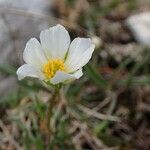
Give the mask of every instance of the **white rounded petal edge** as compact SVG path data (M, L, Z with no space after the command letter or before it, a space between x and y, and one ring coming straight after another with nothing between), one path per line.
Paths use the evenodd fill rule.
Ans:
M64 59L65 56L68 50L70 43L70 37L68 32L62 25L58 24L57 25L41 32L40 34L40 38L41 44L45 52L45 56L46 55L48 59L52 59L57 58Z
M47 62L47 59L46 58L43 50L40 43L39 42L36 38L31 38L27 43L25 49L23 53L23 57L24 61L28 64L30 64L39 68L40 68L44 65L43 64Z
M27 64L25 64L20 67L18 69L16 73L18 77L19 80L21 80L25 78L26 77L31 77L38 78L42 80L44 79L44 76L41 71L37 69L31 65Z
M67 59L66 60L65 65L68 66L68 67L70 71L74 71L79 69L83 67L84 65L88 63L88 62L91 58L93 52L95 48L95 46L92 42L91 39L87 38L77 38L73 40L70 46Z
M71 67L73 68L71 69L76 70L83 67L84 66L88 63L92 56L92 54L95 48L95 46L93 43L89 49L88 49L83 53L78 61L78 63L74 64L75 65Z
M51 83L55 85L55 84L62 83L70 82L76 79L79 79L83 74L82 69L79 70L72 74L69 74L61 71L57 71L55 75L50 81Z

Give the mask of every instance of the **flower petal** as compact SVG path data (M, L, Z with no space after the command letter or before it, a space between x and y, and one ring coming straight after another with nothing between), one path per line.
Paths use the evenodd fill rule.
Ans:
M56 84L60 83L64 82L62 83L66 82L70 82L71 81L79 78L83 75L82 70L83 69L81 69L77 71L73 74L69 74L61 71L57 71L54 77L50 80L52 84Z
M37 68L41 68L43 65L43 64L47 62L47 60L44 54L44 52L39 42L36 38L31 38L27 43L24 51L23 54L24 61L28 64L30 64L37 67Z
M73 40L70 46L67 58L65 64L68 67L70 71L71 72L75 71L81 68L86 64L87 64L91 57L94 50L95 46L96 45L92 44L91 40L87 38L77 38Z
M53 59L55 58L64 59L69 47L70 43L70 37L68 31L61 25L59 24L55 26L50 28L50 29L45 30L40 33L40 40L43 48L48 59Z
M39 78L42 80L44 79L44 75L41 73L43 72L41 72L37 69L31 65L27 64L22 65L19 69L18 67L18 69L16 73L17 73L19 81L20 80L21 80L26 77L30 77Z

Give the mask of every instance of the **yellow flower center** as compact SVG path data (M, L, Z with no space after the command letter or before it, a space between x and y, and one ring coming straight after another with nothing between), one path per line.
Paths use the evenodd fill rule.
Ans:
M46 78L49 79L53 77L58 70L63 71L67 70L65 68L64 61L59 59L51 59L53 60L49 60L46 64L44 64L43 68L43 72Z

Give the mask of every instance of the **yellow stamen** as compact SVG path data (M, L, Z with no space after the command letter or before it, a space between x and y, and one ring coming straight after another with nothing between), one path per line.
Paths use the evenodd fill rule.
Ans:
M53 77L58 70L63 71L67 70L65 68L64 61L59 59L51 59L53 60L49 60L45 65L44 63L43 69L43 73L44 73L46 78L49 79Z

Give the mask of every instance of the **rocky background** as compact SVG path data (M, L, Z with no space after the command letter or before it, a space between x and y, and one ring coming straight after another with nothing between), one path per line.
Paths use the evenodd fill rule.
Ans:
M0 149L4 150L25 149L46 150L44 149L69 150L101 150L105 150L109 149L114 150L118 149L123 150L150 150L150 124L149 120L150 114L150 0L29 0L0 0ZM31 79L25 80L18 82L15 72L18 67L23 64L22 55L26 42L32 37L39 37L40 31L56 24L61 23L69 30L72 39L77 36L86 37L90 37L97 46L90 64L85 67L85 76L78 81L71 84L66 94L66 98L71 107L66 114L59 116L61 119L58 132L56 136L50 144L47 141L47 136L44 121L44 115L46 108L46 102L51 95L49 90L38 81Z

